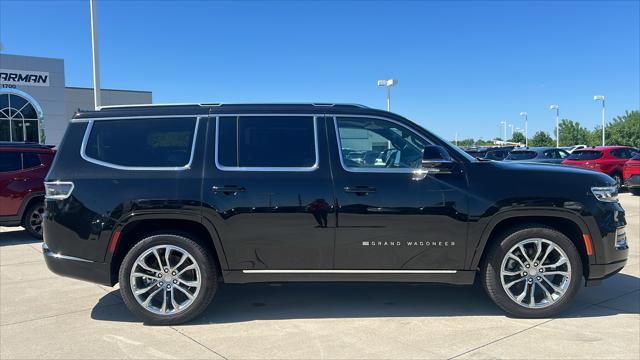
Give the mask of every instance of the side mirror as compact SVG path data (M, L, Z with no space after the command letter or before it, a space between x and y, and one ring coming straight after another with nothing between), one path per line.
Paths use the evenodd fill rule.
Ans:
M424 148L422 164L422 172L433 174L451 174L456 164L451 158L447 151L443 147L434 145L429 145Z

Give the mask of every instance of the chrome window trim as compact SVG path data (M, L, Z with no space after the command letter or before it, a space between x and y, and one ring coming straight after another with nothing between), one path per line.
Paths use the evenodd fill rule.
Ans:
M217 169L224 171L242 171L271 172L311 172L317 170L319 167L319 150L318 139L317 122L318 115L308 114L283 114L261 113L257 113L253 114L219 114L215 116L216 122L215 130L214 161ZM293 116L304 117L309 117L313 119L314 137L314 141L315 161L313 165L308 167L240 167L226 166L219 163L218 154L219 156L219 121L220 117L250 117L248 116L275 117Z
M346 118L350 117L359 118L368 118L381 120L390 122L400 126L410 131L429 144L433 145L433 142L427 139L412 129L401 123L392 119L378 116L364 115L332 115L333 119L340 161L342 167L345 171L355 173L396 173L411 174L420 169L406 168L353 168L345 165L343 156L340 136L337 121L337 117Z
M275 274L291 274L295 273L304 274L452 274L457 273L457 270L286 270L266 269L264 270L242 270L242 272L250 274L252 273Z
M94 121L90 120L85 131L82 142L80 152L81 157L86 161L102 166L115 169L128 171L135 170L162 171L178 171L191 169L195 153L195 147L198 135L198 131L200 119L207 116L173 116L174 117L187 117L196 119L195 125L193 133L193 138L191 148L191 152L188 163L183 166L173 167L159 167L137 166L127 166L110 163L92 158L86 155L86 147L93 125ZM172 116L145 116L146 117L137 117L140 118L152 119L159 118L172 118ZM110 118L108 119L116 120L131 119L128 117L123 117L118 119Z

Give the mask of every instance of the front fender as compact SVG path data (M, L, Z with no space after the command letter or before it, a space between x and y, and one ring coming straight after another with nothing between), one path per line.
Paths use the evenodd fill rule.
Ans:
M589 227L582 217L570 210L558 208L542 208L536 209L529 208L525 209L511 209L499 211L495 213L486 225L481 233L479 241L475 249L470 265L470 269L475 269L479 266L482 256L486 249L486 245L494 229L503 221L512 219L521 218L539 217L546 218L560 218L568 220L578 226L582 234L590 234Z

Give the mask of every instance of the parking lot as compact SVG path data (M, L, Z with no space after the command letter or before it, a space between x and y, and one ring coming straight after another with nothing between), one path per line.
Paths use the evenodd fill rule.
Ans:
M20 228L2 228L0 235L0 358L234 358L598 358L640 358L640 198L622 193L621 200L627 212L630 259L624 270L598 287L583 288L570 310L558 318L527 320L506 317L486 296L480 286L466 287L414 284L266 284L223 286L207 312L193 322L182 326L160 327L144 326L129 313L115 289L56 276L47 269L41 256L41 243L32 239Z

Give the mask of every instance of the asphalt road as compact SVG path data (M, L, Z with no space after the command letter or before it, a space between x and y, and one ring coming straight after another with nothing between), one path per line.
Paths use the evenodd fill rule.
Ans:
M205 314L191 324L169 327L144 326L126 310L117 290L57 276L47 270L41 255L41 243L34 241L20 228L0 228L0 358L75 358L225 358L234 359L257 358L297 359L338 358L547 358L640 358L640 198L622 193L621 200L627 214L631 257L624 270L597 287L582 288L569 311L557 318L530 320L509 318L491 303L479 286L469 287L410 284L266 284L223 286Z

